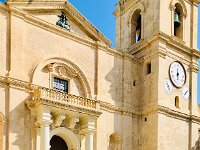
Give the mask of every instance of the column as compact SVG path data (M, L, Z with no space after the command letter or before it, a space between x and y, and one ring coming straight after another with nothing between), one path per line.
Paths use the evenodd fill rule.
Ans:
M40 143L41 145L40 146L41 150L49 150L50 148L50 126L51 122L45 121L43 121L40 125L41 130L40 131L40 138L41 136L40 140L41 139Z
M37 109L37 121L36 123L40 130L36 130L41 133L38 133L38 134L40 137L36 147L40 147L40 150L49 150L50 148L50 126L52 122L51 118L50 109L47 107L43 106L39 106ZM40 145L40 146L38 145L39 143Z
M81 142L86 142L81 145L81 150L93 150L94 148L94 140L95 124L95 119L93 118L85 118L82 122L81 126L81 130L80 132L82 135L82 139L83 141Z
M88 134L87 132L85 140L86 144L85 143L86 150L93 150L94 148L94 144L93 140L94 136L94 130L92 131L88 131Z

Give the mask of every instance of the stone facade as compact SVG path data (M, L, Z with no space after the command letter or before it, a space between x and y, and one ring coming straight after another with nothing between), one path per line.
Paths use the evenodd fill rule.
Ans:
M101 33L67 1L35 0L31 1L21 0L9 0L4 4L0 3L0 100L0 150L49 150L53 137L57 136L64 140L69 150L167 150L171 149L180 150L199 150L200 109L197 103L197 79L198 65L197 61L200 57L200 53L197 49L197 20L198 0L138 0L121 0L117 3L115 12L116 20L116 49L110 48L111 42ZM177 62L184 70L184 84L177 88L175 81L179 81L180 71L176 71L177 79L173 81L169 70L173 62ZM175 26L174 22L176 10L180 21L179 26ZM188 98L184 97L186 93L190 93ZM166 81L172 84L171 88Z

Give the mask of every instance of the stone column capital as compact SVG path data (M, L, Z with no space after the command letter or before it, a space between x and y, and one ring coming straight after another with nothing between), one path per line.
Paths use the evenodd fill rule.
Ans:
M39 106L37 109L37 116L36 120L37 118L36 122L36 126L40 127L43 126L50 126L51 122L52 123L50 111L50 108L43 106Z
M66 126L70 129L74 129L76 125L79 121L79 115L78 114L75 114L67 116L66 121Z
M35 125L37 126L35 127L41 127L39 128L44 127L48 127L52 124L52 120L38 120L40 121L36 121Z
M82 134L93 134L96 128L96 118L84 118L86 119L82 120L80 128L81 129L80 132Z
M65 118L66 118L66 114L62 113L58 113L54 115L53 116L54 120L53 125L53 127L57 127L61 126L62 123Z

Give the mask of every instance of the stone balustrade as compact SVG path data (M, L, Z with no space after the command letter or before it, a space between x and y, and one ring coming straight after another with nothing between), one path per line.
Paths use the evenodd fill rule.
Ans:
M36 102L40 102L44 100L50 101L54 103L58 103L67 105L71 105L79 107L82 107L90 109L99 109L99 102L95 100L93 100L86 98L69 94L51 89L42 87L41 87L34 90L33 95L34 101Z

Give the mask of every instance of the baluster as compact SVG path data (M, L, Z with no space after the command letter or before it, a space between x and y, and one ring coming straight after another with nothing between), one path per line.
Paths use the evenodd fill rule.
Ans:
M65 96L65 100L68 102L70 102L70 98L71 96L66 94Z
M83 106L83 101L86 100L82 98L79 104L81 106Z
M94 100L93 104L93 108L96 108L96 102Z
M42 93L43 96L49 98L47 97L52 97L50 96L50 92L46 89L43 88L42 91L43 95Z
M72 97L73 99L72 95L70 95L69 102L70 103L72 103Z
M39 91L41 95L39 96L44 97L45 93L44 95L44 90L42 88L38 88L37 90L39 94Z
M77 97L75 97L74 102L75 105L77 105L79 98Z
M51 97L54 101L55 97L55 90L54 92L51 88L50 92L51 90Z
M65 98L65 94L63 93L61 93L61 101L65 101L64 96Z
M80 104L82 100L82 98L80 98L79 100L78 98L77 105L81 105Z

